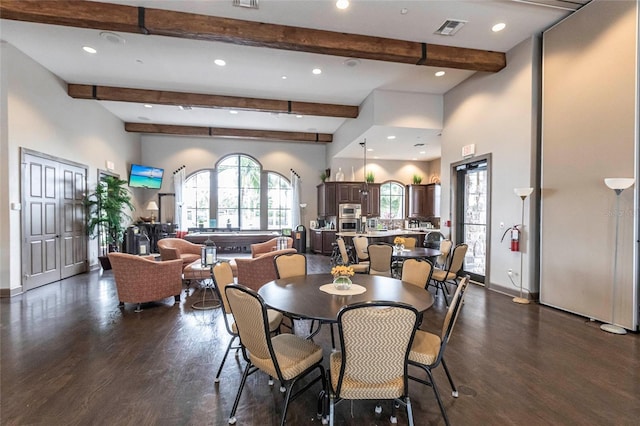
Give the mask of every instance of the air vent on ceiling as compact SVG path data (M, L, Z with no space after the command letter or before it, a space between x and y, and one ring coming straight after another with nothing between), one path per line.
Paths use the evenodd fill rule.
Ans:
M452 36L460 30L468 21L452 19L447 19L435 32L435 34L443 35L448 36Z
M233 6L251 8L258 9L259 5L258 6L259 0L233 0Z

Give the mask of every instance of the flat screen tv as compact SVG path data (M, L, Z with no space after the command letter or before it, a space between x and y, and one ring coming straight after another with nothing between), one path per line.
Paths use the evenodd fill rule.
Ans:
M160 168L135 164L132 163L129 176L129 187L137 187L153 189L160 189L162 184L163 174L164 170Z

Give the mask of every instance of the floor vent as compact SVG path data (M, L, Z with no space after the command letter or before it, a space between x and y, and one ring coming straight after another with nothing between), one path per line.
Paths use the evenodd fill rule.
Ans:
M448 19L435 31L435 35L436 34L447 36L452 36L460 30L468 21L460 20Z
M257 9L259 8L259 0L233 0L233 6L239 7L243 7Z

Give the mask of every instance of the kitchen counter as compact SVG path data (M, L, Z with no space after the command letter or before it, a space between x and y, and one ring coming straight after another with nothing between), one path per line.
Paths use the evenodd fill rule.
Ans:
M384 231L370 231L366 233L348 232L337 232L336 234L337 236L346 237L365 236L371 238L382 238L399 236L406 235L425 235L431 232L435 231L439 231L439 229L424 229L424 230L415 228L417 229L400 229Z

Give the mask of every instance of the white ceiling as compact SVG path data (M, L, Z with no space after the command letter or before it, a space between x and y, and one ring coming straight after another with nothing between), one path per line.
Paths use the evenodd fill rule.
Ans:
M347 66L344 61L349 58L166 37L119 33L122 43L110 41L100 31L5 20L0 20L0 36L68 83L100 85L337 104L360 105L371 92L378 89L420 93L443 94L474 73L470 71L447 69L444 77L434 77L437 68L359 59L357 66ZM247 20L453 46L505 52L532 35L548 28L569 14L569 10L510 0L496 1L476 0L414 1L352 0L348 10L337 10L334 0L260 0L258 10L232 6L232 0L148 0L132 1L114 0L109 3L159 8ZM235 115L226 110L195 108L186 112L174 106L155 106L147 108L140 104L117 102L100 102L109 111L125 122L134 122L328 133L334 133L347 119L307 116L300 118L291 115L241 111ZM440 157L440 147L435 129L406 129L373 126L352 142L339 156L361 158L362 148L358 145L364 137L379 159L410 160L416 158L414 143L427 143L426 152L417 159L425 160ZM434 31L447 19L467 20L467 24L453 37L435 35ZM589 0L566 1L540 0L562 6L576 7ZM494 34L490 29L497 22L507 23L506 30ZM92 56L81 49L89 44L99 52ZM212 62L219 57L228 64L220 68ZM388 134L397 136L390 151ZM311 70L317 67L324 71L318 76L312 75ZM77 102L99 102L79 99Z

